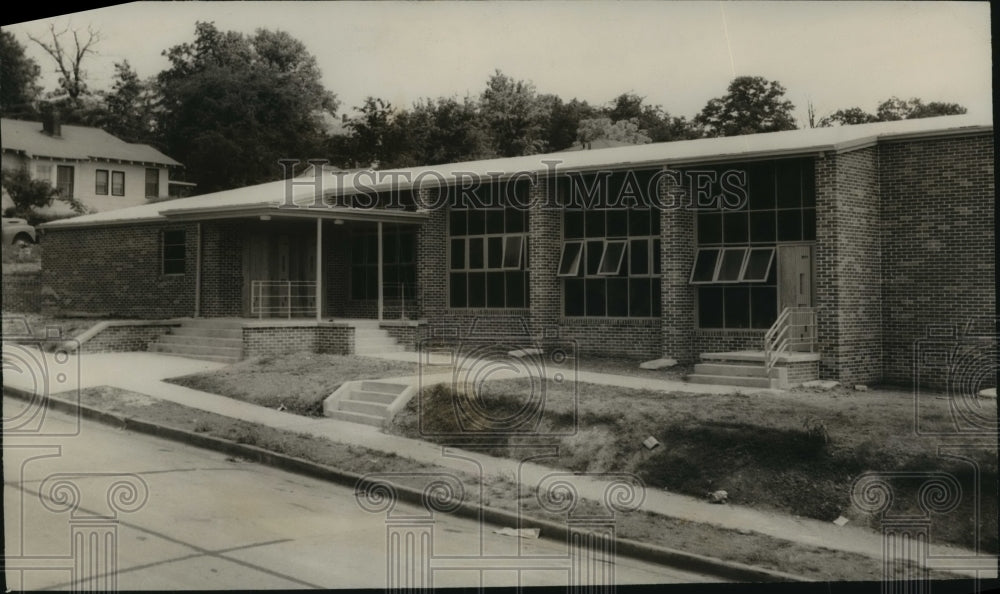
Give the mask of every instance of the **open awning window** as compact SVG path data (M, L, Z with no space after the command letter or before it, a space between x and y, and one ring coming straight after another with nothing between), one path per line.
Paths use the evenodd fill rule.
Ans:
M724 284L746 282L766 282L774 259L775 247L750 248L746 247L731 247L717 248L702 248L697 251L690 279L690 284Z
M626 241L607 241L605 245L604 253L598 269L598 275L619 275L624 257L626 245Z
M558 272L558 276L563 277L569 276L572 277L578 276L580 267L583 243L580 241L574 241L564 243Z

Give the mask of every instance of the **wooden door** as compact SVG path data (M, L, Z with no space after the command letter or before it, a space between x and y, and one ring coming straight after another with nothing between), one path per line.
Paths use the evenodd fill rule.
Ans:
M252 281L270 280L270 269L269 238L261 230L250 227L247 231L244 244L244 273L243 308L244 316L256 316L251 307L253 285Z
M778 247L779 312L789 307L796 308L808 308L813 306L813 286L812 255L813 247L809 245L789 245ZM805 314L795 314L791 316L790 323L796 325L791 328L790 337L794 340L791 349L802 348L808 350L810 334L813 330L801 325L808 324L810 317Z

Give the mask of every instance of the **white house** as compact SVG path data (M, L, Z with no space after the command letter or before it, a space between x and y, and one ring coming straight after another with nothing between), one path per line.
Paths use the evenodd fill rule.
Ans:
M140 205L172 196L184 195L192 184L170 180L169 171L184 165L148 145L128 143L98 128L72 125L61 125L56 118L49 118L44 122L6 119L0 120L3 168L27 168L32 177L49 181L63 194L76 198L91 210L98 212ZM53 215L73 214L68 204L57 200L42 213ZM13 206L8 196L3 195L3 209Z

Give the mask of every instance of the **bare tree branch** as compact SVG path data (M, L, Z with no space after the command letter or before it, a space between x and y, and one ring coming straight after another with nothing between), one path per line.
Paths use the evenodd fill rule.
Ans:
M39 45L56 63L57 71L61 76L59 83L62 91L73 100L78 100L80 96L87 93L86 79L86 72L82 66L87 54L96 54L95 46L102 40L101 33L88 26L86 40L81 36L79 29L72 29L73 46L70 54L61 41L61 37L70 32L69 27L57 32L54 24L49 24L49 35L52 41L45 41L29 34L29 39Z

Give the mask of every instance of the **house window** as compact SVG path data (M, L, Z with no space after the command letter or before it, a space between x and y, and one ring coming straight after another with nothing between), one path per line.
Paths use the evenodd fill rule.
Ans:
M52 179L52 163L36 162L35 167L35 178L44 181L51 183Z
M697 251L689 282L697 287L697 307L699 328L768 328L777 317L776 246L788 242L814 241L816 234L814 167L812 159L787 159L783 160L712 168L718 173L735 170L745 172L747 201L736 209L714 208L699 211L696 216ZM717 188L713 188L712 195L718 195Z
M100 195L108 195L109 187L109 171L107 170L98 169L95 173L95 194Z
M563 279L563 314L568 317L658 317L661 311L660 262L660 220L658 211L643 207L654 196L637 196L635 208L568 208L563 212L563 244L558 273ZM627 192L644 194L649 191L650 171L631 172L637 182L624 183L627 173L616 173L606 179L607 195L619 204ZM596 179L581 179L584 187L598 187Z
M383 297L387 299L414 298L416 285L415 251L416 247L416 234L412 228L399 225L385 224L383 228ZM373 300L378 298L378 237L377 228L359 230L353 234L351 240L351 269L350 294L352 299L361 300Z
M112 171L111 176L111 192L113 196L125 196L125 173L122 171Z
M155 198L159 196L159 182L160 170L157 168L145 168L145 197L150 198Z
M162 250L162 269L164 275L179 275L185 273L186 251L186 232L183 230L171 230L163 232L162 241L163 245Z
M67 197L74 197L74 166L57 165L57 180L56 187L60 196Z
M524 193L530 188L522 183L508 189L506 183L494 183L475 188L474 193L481 204L488 203L491 207L481 208L453 205L449 213L449 303L451 308L523 308L529 305L528 240L528 214L522 209L506 206L507 190ZM527 196L523 194L516 199L523 204L527 203Z

